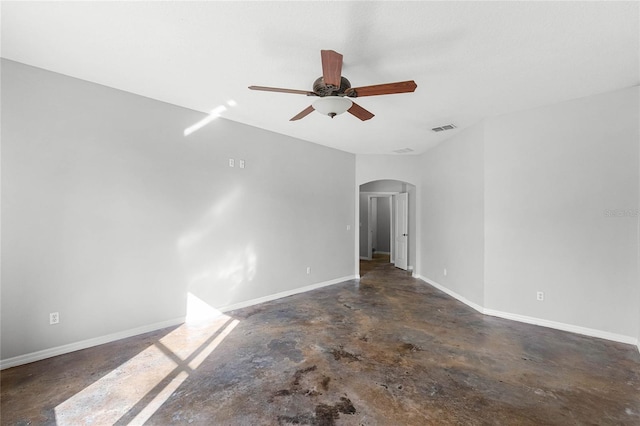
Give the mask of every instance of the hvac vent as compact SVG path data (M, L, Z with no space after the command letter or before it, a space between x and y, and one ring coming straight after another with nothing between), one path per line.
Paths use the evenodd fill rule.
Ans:
M405 148L401 149L395 150L393 152L400 154L411 152L413 152L413 149L409 148Z
M438 132L455 129L456 127L456 126L452 124L448 124L443 126L432 128L432 131L437 132Z

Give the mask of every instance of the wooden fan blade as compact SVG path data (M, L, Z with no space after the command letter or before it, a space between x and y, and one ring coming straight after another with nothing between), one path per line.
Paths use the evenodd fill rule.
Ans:
M363 121L365 121L370 119L374 117L374 114L363 108L357 104L352 102L352 106L346 111Z
M321 55L323 74L324 83L328 85L332 85L339 89L341 83L341 76L343 60L343 55L331 50L321 50Z
M289 89L269 87L259 86L249 86L248 88L252 90L266 91L275 92L287 93L296 94L301 94L309 96L317 96L314 92L301 90Z
M303 118L315 110L312 105L311 107L311 105L308 107L292 118L291 117L290 121L296 121L301 119L302 118Z
M400 82L383 84L367 86L349 89L346 92L349 97L357 97L381 95L414 92L417 86L414 80Z

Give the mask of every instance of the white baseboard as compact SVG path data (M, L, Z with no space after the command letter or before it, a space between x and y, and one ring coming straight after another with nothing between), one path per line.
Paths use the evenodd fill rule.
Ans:
M0 370L17 366L76 351L169 327L180 325L186 321L184 317L173 319L77 342L10 358L0 361ZM414 273L415 277L436 288L483 314L535 325L542 326L623 343L635 345L640 353L640 340L632 337L573 325L484 308L430 279ZM359 275L352 275L331 280L246 301L220 308L219 311L226 312L301 293L355 279L360 279Z
M371 258L364 256L360 256L360 260L372 260Z
M72 352L88 348L153 331L182 324L185 320L185 317L181 317L170 320L164 321L127 330L81 341L18 356L0 361L0 370L21 365Z
M422 276L418 274L414 276L421 280L454 298L481 313L485 313L483 307L469 300L444 286L429 278Z
M0 360L0 370L25 364L103 344L157 330L182 324L186 321L184 317L156 323L107 335L39 351L2 360ZM307 286L274 294L231 305L217 309L221 312L225 312L301 293L350 280L359 278L359 276L352 275L314 284Z
M314 284L307 286L281 292L250 300L219 308L216 308L221 312L226 312L262 303L309 291L328 286L359 278L355 275L352 275Z
M640 341L636 338L629 336L564 323L517 314L490 309L485 308L469 300L429 278L418 275L416 277L438 289L474 309L482 314L525 323L579 334L627 344L635 345L640 352Z
M629 336L614 333L595 329L543 319L489 309L484 309L484 314L492 316L545 327L571 332L579 334L633 345L637 346L638 342L636 338Z
M130 337L165 328L183 324L185 321L185 317L181 317L115 333L43 350L2 360L0 360L0 370L21 365L72 352ZM218 309L221 313L281 298L358 278L360 276L352 275L314 284L307 286L274 294L231 305Z
M390 255L390 252L382 251L377 251L376 249L375 253L378 254Z

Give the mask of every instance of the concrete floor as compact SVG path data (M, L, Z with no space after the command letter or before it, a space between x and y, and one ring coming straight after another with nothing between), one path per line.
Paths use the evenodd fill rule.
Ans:
M457 301L386 263L379 263L357 280L231 312L211 321L172 328L6 370L1 373L1 424L6 425L49 424L66 425L146 424L243 425L533 425L640 424L640 355L635 347L481 315Z

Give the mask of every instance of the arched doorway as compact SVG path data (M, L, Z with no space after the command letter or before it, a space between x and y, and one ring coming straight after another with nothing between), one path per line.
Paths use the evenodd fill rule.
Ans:
M415 248L416 244L415 219L416 191L415 186L406 182L395 180L385 179L368 182L359 186L359 266L359 276L363 275L365 270L370 270L372 265L383 262L390 263L401 269L413 272L416 258Z

